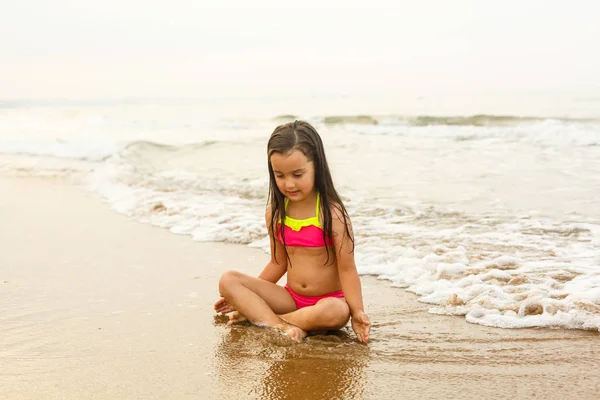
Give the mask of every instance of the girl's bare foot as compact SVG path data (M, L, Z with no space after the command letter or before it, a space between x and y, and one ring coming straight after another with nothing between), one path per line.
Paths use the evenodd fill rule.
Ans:
M307 332L296 326L291 324L286 321L282 319L283 324L276 327L283 331L289 338L295 342L300 343L306 338Z
M228 324L229 325L237 324L248 320L246 318L236 310L229 315L229 319Z
M285 333L289 338L298 343L301 343L306 336L307 336L307 332L306 332L298 327L294 326L289 326L285 332Z

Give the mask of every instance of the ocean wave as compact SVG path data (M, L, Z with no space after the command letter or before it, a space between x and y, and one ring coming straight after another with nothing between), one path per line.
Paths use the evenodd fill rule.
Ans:
M282 114L284 115L279 115L273 118L274 121L279 122L286 122L293 121L298 119L300 118L296 115L292 114Z
M415 126L445 125L452 126L495 126L516 125L526 123L531 123L538 122L550 119L550 118L531 117L521 116L511 116L491 115L479 114L481 115L463 116L424 116L408 117L405 119L410 125Z
M123 150L138 150L142 151L147 150L170 151L175 151L183 149L187 149L191 150L198 149L203 149L207 147L212 146L221 142L214 140L209 140L201 142L195 142L178 145L169 144L151 141L143 140L136 140L138 141L129 142L124 146Z
M0 143L0 154L11 155L38 156L87 161L94 162L100 162L104 161L122 149L123 145L115 142L97 140L91 141L76 140L72 141L52 140L54 141L22 140L18 141L14 140Z
M159 153L186 151L192 152L220 144L227 143L214 140L209 140L176 145L144 140L137 140L129 142L76 140L68 141L59 140L49 141L32 141L11 141L0 143L0 154L45 157L86 161L101 163L118 154L125 153L145 154L150 157Z
M525 116L495 115L482 114L462 116L443 116L421 115L412 116L400 115L362 115L336 115L321 117L316 119L327 125L339 125L344 124L367 125L391 125L395 124L399 125L420 127L431 126L472 126L476 127L495 126L512 126L537 123L547 121L558 121L568 123L600 123L600 119L582 118L548 117Z
M405 120L383 119L378 124L370 125L353 124L335 125L331 129L342 134L351 133L363 136L391 136L409 138L417 140L446 140L456 142L468 142L480 140L491 140L505 144L519 142L545 148L549 147L585 147L594 146L600 142L600 121L594 123L581 120L532 119L527 123L476 125L466 125L418 124L407 124Z
M366 115L355 115L353 116L327 116L322 119L323 123L327 125L340 124L354 124L371 125L375 125L379 124L378 119L372 116Z

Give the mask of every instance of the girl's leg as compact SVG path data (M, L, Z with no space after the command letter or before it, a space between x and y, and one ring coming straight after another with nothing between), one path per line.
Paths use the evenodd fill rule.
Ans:
M283 320L298 327L304 331L325 330L330 330L339 329L345 326L348 322L350 315L349 307L344 299L331 297L319 300L314 306L304 307L295 311L280 315Z
M293 299L286 289L276 284L235 271L227 271L222 276L219 282L219 292L229 303L235 307L237 311L253 323L273 327L282 327L283 321L279 318L277 314L285 314L296 310L296 305Z

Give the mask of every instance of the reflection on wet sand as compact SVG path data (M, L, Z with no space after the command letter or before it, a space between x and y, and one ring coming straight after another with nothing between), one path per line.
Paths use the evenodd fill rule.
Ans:
M362 398L366 381L364 369L369 357L369 347L359 344L344 330L325 335L310 336L301 344L295 344L279 333L268 329L247 325L225 326L222 339L215 351L215 370L219 376L217 384L228 398L293 399L327 399ZM245 383L251 382L250 387L236 388L236 383L242 375ZM215 322L218 325L225 324L217 318Z

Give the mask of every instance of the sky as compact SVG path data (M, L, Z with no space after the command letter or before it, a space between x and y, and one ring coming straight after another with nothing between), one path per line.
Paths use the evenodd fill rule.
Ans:
M0 99L42 99L77 98L248 96L261 95L408 92L412 93L505 92L557 90L577 90L600 93L600 52L596 51L600 37L600 2L589 0L468 1L464 0L382 1L303 1L299 6L284 6L281 1L224 1L180 0L95 0L19 0L0 4Z

